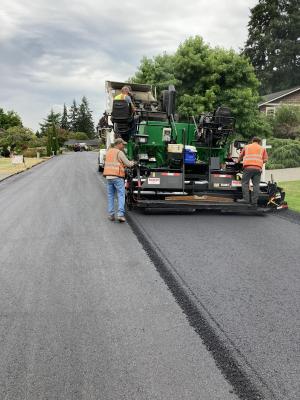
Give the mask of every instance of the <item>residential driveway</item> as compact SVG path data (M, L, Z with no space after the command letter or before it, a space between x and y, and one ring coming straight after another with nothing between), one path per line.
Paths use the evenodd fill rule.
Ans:
M287 169L268 170L267 169L265 173L266 181L270 181L271 179L271 175L273 175L273 179L277 182L292 181L296 181L300 180L300 168L285 168Z

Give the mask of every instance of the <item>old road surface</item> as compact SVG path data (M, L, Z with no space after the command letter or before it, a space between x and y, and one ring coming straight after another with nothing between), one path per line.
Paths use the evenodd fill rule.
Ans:
M0 182L0 400L215 400L260 399L299 400L299 286L300 226L298 218L290 219L289 215L256 217L209 214L175 215L146 215L130 212L129 224L112 223L106 219L105 183L97 171L95 153L75 153L55 158L29 171Z

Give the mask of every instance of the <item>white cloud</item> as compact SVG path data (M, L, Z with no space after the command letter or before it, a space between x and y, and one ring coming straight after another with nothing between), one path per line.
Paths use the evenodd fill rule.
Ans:
M0 53L2 60L0 67L0 107L17 110L21 116L25 124L35 129L51 108L55 105L72 102L73 98L80 100L83 95L87 96L94 111L95 121L100 116L104 108L104 80L125 80L135 72L142 56L153 56L164 51L172 52L189 36L200 35L213 46L231 47L237 50L242 47L246 38L249 15L249 8L255 4L256 0L188 0L184 3L180 0L154 0L150 3L142 0L128 0L122 3L116 0L106 1L87 0L83 2L78 0L54 0L50 3L45 0L34 1L30 0L2 0L0 15Z

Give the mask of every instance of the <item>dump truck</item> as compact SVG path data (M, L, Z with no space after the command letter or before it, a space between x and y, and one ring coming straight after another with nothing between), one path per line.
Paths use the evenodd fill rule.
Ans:
M241 183L243 166L234 159L247 142L239 140L233 141L235 120L227 106L221 106L213 111L179 120L176 110L176 89L171 85L157 96L151 85L143 84L128 84L121 82L106 81L108 125L106 129L107 141L110 145L112 137L122 137L127 143L126 150L128 159L136 161L136 168L128 169L125 182L126 188L126 204L129 209L160 209L219 210L223 212L233 212L262 213L287 207L284 190L274 182L260 182L260 193L257 207L235 202L242 197ZM125 84L130 86L135 113L126 100L113 100Z

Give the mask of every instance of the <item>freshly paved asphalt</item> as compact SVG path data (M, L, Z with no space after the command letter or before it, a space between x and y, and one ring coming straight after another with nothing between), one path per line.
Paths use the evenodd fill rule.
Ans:
M0 189L0 400L126 400L237 400L230 383L225 379L212 356L162 279L128 224L112 223L106 219L106 203L103 184L96 170L96 154L75 153L53 159L29 171L1 182ZM272 373L288 382L279 382L285 389L293 388L293 380L287 375L287 367L293 364L291 350L295 339L292 318L296 305L290 303L296 283L291 276L298 252L293 234L299 233L298 226L281 221L284 233L289 229L290 239L281 234L276 219L265 220L274 230L269 237L279 245L271 247L279 254L282 240L286 247L278 260L271 255L267 266L263 268L252 267L247 259L243 265L229 266L236 253L238 261L242 255L248 256L257 238L252 232L247 238L248 250L238 249L244 235L242 221L233 219L213 219L210 224L208 218L174 217L152 218L140 217L152 229L156 242L160 237L164 248L168 240L175 250L166 249L167 255L181 255L176 266L182 270L204 297L208 307L215 307L215 314L223 324L228 316L232 335L237 336L236 343L265 363L261 367L272 379ZM250 296L253 290L266 301L256 309L258 299L252 303ZM197 249L187 248L183 258L184 238L197 243ZM259 260L264 259L263 244L259 243L256 253ZM195 255L205 244L207 248L199 260ZM185 237L175 231L181 224ZM229 241L227 250L222 246L224 237ZM276 373L268 368L270 364L281 370ZM166 234L165 240L157 230L162 228ZM251 332L258 332L259 338L252 339ZM261 343L265 348L254 348L255 343ZM280 341L278 335L285 331L285 335ZM250 332L245 330L252 320ZM285 254L289 255L289 265L285 259ZM278 326L284 320L287 326ZM282 299L278 307L277 296ZM247 304L247 317L243 316ZM279 348L270 349L272 343ZM208 240L213 233L213 241ZM217 248L213 243L221 243ZM281 259L281 269L277 266Z
M162 274L167 270L172 276L169 281L183 287L221 342L231 353L240 366L260 390L264 398L283 400L300 400L300 394L300 295L300 221L299 214L283 213L283 214L263 216L244 216L201 213L185 215L133 214L134 226L143 237L143 242L157 254L163 267Z

